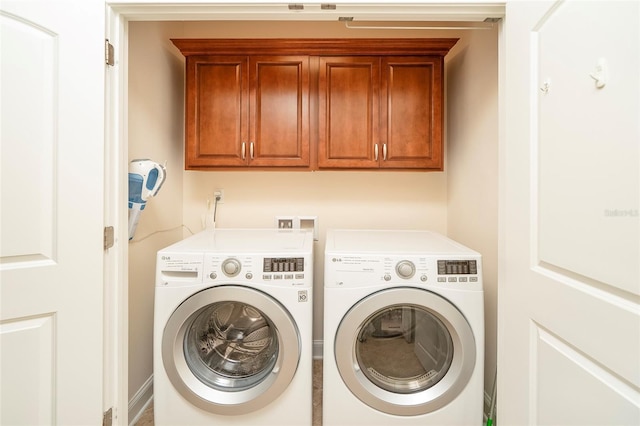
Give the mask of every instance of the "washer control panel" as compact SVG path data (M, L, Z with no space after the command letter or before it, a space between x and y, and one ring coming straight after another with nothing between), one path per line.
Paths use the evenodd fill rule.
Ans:
M220 282L226 279L232 278L236 280L260 281L296 285L308 284L309 277L305 273L305 257L267 257L252 255L240 255L231 257L209 254L205 254L203 275L205 281Z
M223 261L221 265L222 272L229 277L234 277L238 275L242 269L240 261L234 258L228 258Z
M299 258L265 258L263 262L263 272L267 273L272 272L304 272L304 258Z

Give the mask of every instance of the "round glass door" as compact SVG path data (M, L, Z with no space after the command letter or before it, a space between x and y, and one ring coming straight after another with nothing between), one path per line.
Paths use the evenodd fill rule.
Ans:
M435 385L447 374L453 359L453 342L450 334L443 322L424 308L413 305L396 305L380 309L364 322L355 344L356 359L361 370L370 382L387 391L405 394L422 391Z
M187 364L194 375L202 382L214 388L227 391L235 391L249 388L263 380L265 376L271 372L277 359L278 351L277 330L270 319L263 312L248 304L236 301L222 301L205 306L195 314L184 338L184 351Z
M342 319L336 335L335 346L336 362L342 379L354 395L371 407L386 413L398 415L416 415L428 413L444 406L454 399L469 381L475 365L476 351L475 341L470 325L454 305L440 296L428 291L414 288L401 287L381 291L370 295L353 306Z
M242 414L262 408L278 397L287 387L295 374L300 356L300 340L295 322L283 306L269 296L257 290L239 286L220 286L201 291L183 302L174 312L165 326L162 344L162 355L164 367L172 384L185 398L198 407L217 414Z

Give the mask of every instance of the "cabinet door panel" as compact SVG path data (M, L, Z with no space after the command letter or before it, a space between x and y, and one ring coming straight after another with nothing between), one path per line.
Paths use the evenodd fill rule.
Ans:
M375 149L378 139L379 92L380 59L378 57L321 57L319 73L319 130L318 163L319 167L378 168L378 163L375 153Z
M309 166L309 60L307 56L288 57L251 57L251 73L250 120L251 125L250 140L253 144L250 155L250 166Z
M386 100L381 105L381 142L386 145L386 156L381 163L381 167L390 168L419 168L442 169L442 107L443 103L442 84L442 57L389 57L382 60L382 99Z
M187 169L194 169L211 166L242 166L247 164L245 152L243 152L243 142L248 142L248 61L246 57L230 57L192 56L187 59L186 122L186 151L185 160Z

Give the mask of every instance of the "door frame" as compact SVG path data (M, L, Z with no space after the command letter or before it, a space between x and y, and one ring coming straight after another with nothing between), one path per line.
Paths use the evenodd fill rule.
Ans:
M105 223L115 227L115 245L105 253L104 275L105 291L105 337L104 408L114 407L113 425L129 426L128 405L128 340L129 324L128 301L128 204L124 201L128 196L128 90L128 21L170 21L179 16L179 20L324 20L331 21L342 15L357 15L369 20L391 21L436 21L481 22L488 16L507 18L505 5L509 0L488 1L481 3L471 3L455 0L435 1L431 0L409 1L409 7L400 9L390 0L371 0L367 3L355 4L349 0L332 0L332 4L349 4L347 10L310 12L303 14L283 9L282 4L269 0L235 0L234 5L214 0L199 3L187 0L142 3L138 0L105 0L106 14L105 37L114 48L114 67L105 74ZM499 165L499 218L504 214L504 164L505 135L504 113L505 36L503 22L499 22L498 58L499 139L498 143ZM499 252L504 251L504 230L500 228L498 240ZM501 272L505 266L499 264L498 268Z
M105 204L104 220L105 226L114 226L114 247L105 251L104 262L104 307L105 311L104 328L104 391L103 404L105 410L113 409L111 420L113 425L129 426L128 404L128 327L128 203L120 201L128 198L128 147L126 114L128 102L126 96L126 52L121 51L120 46L126 48L127 41L125 20L106 3L105 46L107 42L115 47L113 59L115 64L106 68L105 77Z

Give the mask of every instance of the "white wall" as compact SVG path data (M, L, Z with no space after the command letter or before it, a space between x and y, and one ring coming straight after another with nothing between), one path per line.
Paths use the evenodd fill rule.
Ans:
M130 158L147 155L157 161L167 160L168 179L157 198L151 200L143 214L137 235L143 236L155 231L171 229L130 245L130 329L129 392L132 399L152 374L153 283L155 251L182 237L181 226L186 234L202 230L201 217L215 188L224 188L226 201L217 208L217 227L272 227L275 215L315 215L319 218L320 238L315 247L314 340L322 340L322 300L324 233L328 228L364 228L431 229L452 236L484 254L488 288L487 311L495 308L495 290L497 231L497 69L497 31L351 31L334 22L217 22L130 22L129 85L129 134ZM445 172L396 172L330 171L303 172L251 171L200 172L182 170L184 60L168 39L194 37L461 37L447 57L448 114L448 141ZM495 330L487 330L487 347L495 348ZM490 349L486 365L495 366L495 349ZM495 314L489 314L487 326L495 328ZM492 366L486 387L491 388L493 370Z

